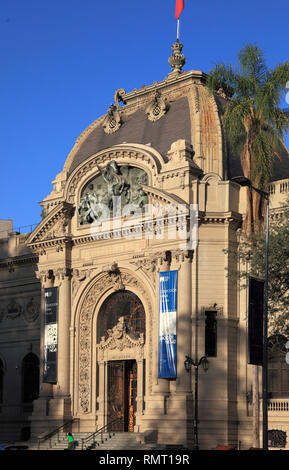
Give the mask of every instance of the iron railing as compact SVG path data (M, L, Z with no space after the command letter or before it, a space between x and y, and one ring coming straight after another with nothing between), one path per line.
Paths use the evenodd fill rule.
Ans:
M76 422L78 422L78 428L79 426L79 418L74 418L66 422L57 428L43 436L39 437L38 438L38 449L40 449L41 444L49 440L50 449L52 447L51 444L52 437L57 436L57 441L60 442L59 435L60 432L64 432L70 425L70 427Z
M111 438L113 434L114 436L115 430L112 429L115 424L120 423L122 422L123 418L124 417L120 417L110 422L90 435L84 438L82 438L81 449L82 450L88 450L88 447L92 448L96 445L100 446L100 443L96 440L100 435L100 442L103 443L104 441L104 434L108 432L108 437Z

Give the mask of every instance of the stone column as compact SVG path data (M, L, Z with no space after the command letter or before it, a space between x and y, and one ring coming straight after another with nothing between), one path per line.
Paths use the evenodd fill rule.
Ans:
M141 430L144 431L155 429L166 425L165 419L167 398L169 394L169 380L165 379L158 379L158 359L159 337L159 272L169 270L169 260L165 252L153 253L153 258L157 259L156 268L156 295L154 311L154 319L153 323L154 327L153 331L147 333L153 335L152 354L152 383L151 394L146 391L145 400L145 408L141 421L142 425ZM148 376L148 364L146 364L146 379Z
M45 317L44 313L45 309L45 305L44 288L50 288L54 286L54 275L52 270L44 270L36 273L38 279L40 279L41 285L41 293L42 291L41 300L41 310L42 314L40 320L40 387L39 396L45 396L45 397L53 395L52 384L47 383L43 383L43 375L44 353L44 348L45 326Z
M99 395L97 399L98 403L97 420L97 424L99 429L105 425L107 421L106 409L107 409L106 403L107 397L106 382L107 368L107 364L104 360L99 360L98 362L99 384Z
M158 394L159 393L163 394L165 393L169 393L169 381L166 379L158 379L158 358L159 336L159 273L162 271L168 271L170 268L170 261L165 252L162 253L157 253L157 269L156 284L157 282L156 291L156 308L155 313L157 321L156 322L157 327L155 337L155 347L154 356L155 360L154 369L154 375L153 392Z
M192 251L175 250L172 254L171 270L178 270L178 292L177 315L177 326L176 330L177 336L177 377L175 381L170 381L170 392L167 404L167 414L166 419L170 426L174 428L175 432L174 443L186 443L190 446L192 442L192 434L193 424L192 420L193 400L191 385L191 375L186 372L184 365L186 355L191 355L192 325L191 326L192 304L192 286L191 269Z
M144 367L143 358L137 360L137 400L136 398L137 404L137 408L136 413L137 417L142 415L143 413L143 371Z
M38 399L33 402L33 411L31 417L29 417L31 424L31 437L34 437L47 430L49 423L45 425L49 412L49 403L53 396L53 385L49 383L43 383L44 346L45 327L44 318L45 303L44 290L46 288L54 287L54 276L52 270L42 270L35 273L37 277L40 281L42 294L41 301L40 333L40 378L39 395Z
M70 396L70 335L71 313L71 270L67 268L59 268L56 273L58 282L59 292L58 328L58 348L57 380L56 395L59 396L66 397Z
M184 363L186 355L191 355L192 327L192 251L178 250L173 253L173 263L171 269L178 268L178 294L177 317L177 370L176 391L178 392L191 393L191 386L190 375L185 371Z

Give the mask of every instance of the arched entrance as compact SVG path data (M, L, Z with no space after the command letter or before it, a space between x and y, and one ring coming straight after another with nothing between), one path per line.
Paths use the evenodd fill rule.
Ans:
M143 381L144 371L144 358L143 349L145 341L145 313L143 305L137 295L130 291L120 290L112 294L105 300L100 309L97 324L99 384L99 404L103 403L99 410L98 420L104 424L112 423L112 428L117 431L134 432L137 422L137 415L142 413L143 405L144 385Z

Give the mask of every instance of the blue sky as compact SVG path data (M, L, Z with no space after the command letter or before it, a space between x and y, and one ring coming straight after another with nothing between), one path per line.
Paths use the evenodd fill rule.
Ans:
M123 88L128 92L136 88L164 79L170 71L168 59L171 53L171 45L176 39L175 0L127 0L123 1L115 0L104 2L97 0L1 0L0 7L0 128L1 152L0 219L13 219L15 228L40 222L41 209L38 203L51 192L55 175L61 171L67 156L77 138L86 127L106 111L111 104L116 89ZM184 46L183 52L186 57L185 70L200 70L207 72L218 62L235 63L238 51L247 43L255 43L263 50L269 67L288 60L288 45L289 7L288 0L245 0L241 3L226 0L199 2L192 0L185 0L185 8L181 14L180 39Z

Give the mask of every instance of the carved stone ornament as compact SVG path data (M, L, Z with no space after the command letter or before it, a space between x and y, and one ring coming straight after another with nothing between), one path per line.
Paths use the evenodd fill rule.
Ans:
M140 269L152 280L150 281L154 281L154 277L158 260L157 256L152 258L150 257L146 258L143 258L132 261L130 263L136 266L136 270Z
M125 288L122 280L122 276L117 264L117 263L114 262L111 267L108 271L108 274L110 278L111 283L114 285L114 290L122 290Z
M111 329L107 330L108 338L102 337L99 346L99 359L102 360L103 358L104 350L110 349L111 350L116 349L120 351L137 347L143 347L144 343L144 334L141 332L139 336L135 336L127 333L126 328L124 317L120 317L117 324Z
M115 132L120 128L122 123L120 113L114 104L112 104L108 110L107 113L106 117L103 123L103 128L105 133L107 134L111 134Z
M33 297L32 297L27 304L25 309L24 312L24 317L27 322L30 323L34 322L38 317L39 315L39 310L40 308L38 303L36 302L35 301Z
M5 318L9 319L13 320L17 318L23 313L23 309L20 304L13 299L9 301L8 305L5 307L0 308L0 324Z
M185 57L182 53L183 45L178 41L172 45L173 54L169 57L168 61L172 69L172 72L176 72L180 73L185 62L186 62Z
M23 311L23 310L19 303L17 303L14 299L9 302L9 303L6 310L6 315L7 319L15 319L21 315Z
M152 101L146 109L145 111L149 120L153 122L157 121L158 120L165 115L169 108L169 107L168 103L166 99L162 98L160 93L157 89L154 94L154 97Z
M114 99L115 103L111 105L107 112L107 114L104 120L103 125L104 132L107 134L111 134L115 132L120 128L122 124L121 113L121 109L119 103L121 101L125 104L124 96L126 93L124 89L119 89L115 92Z
M72 296L73 300L75 298L80 286L84 280L90 277L91 271L92 270L84 269L86 270L73 269L72 286Z

